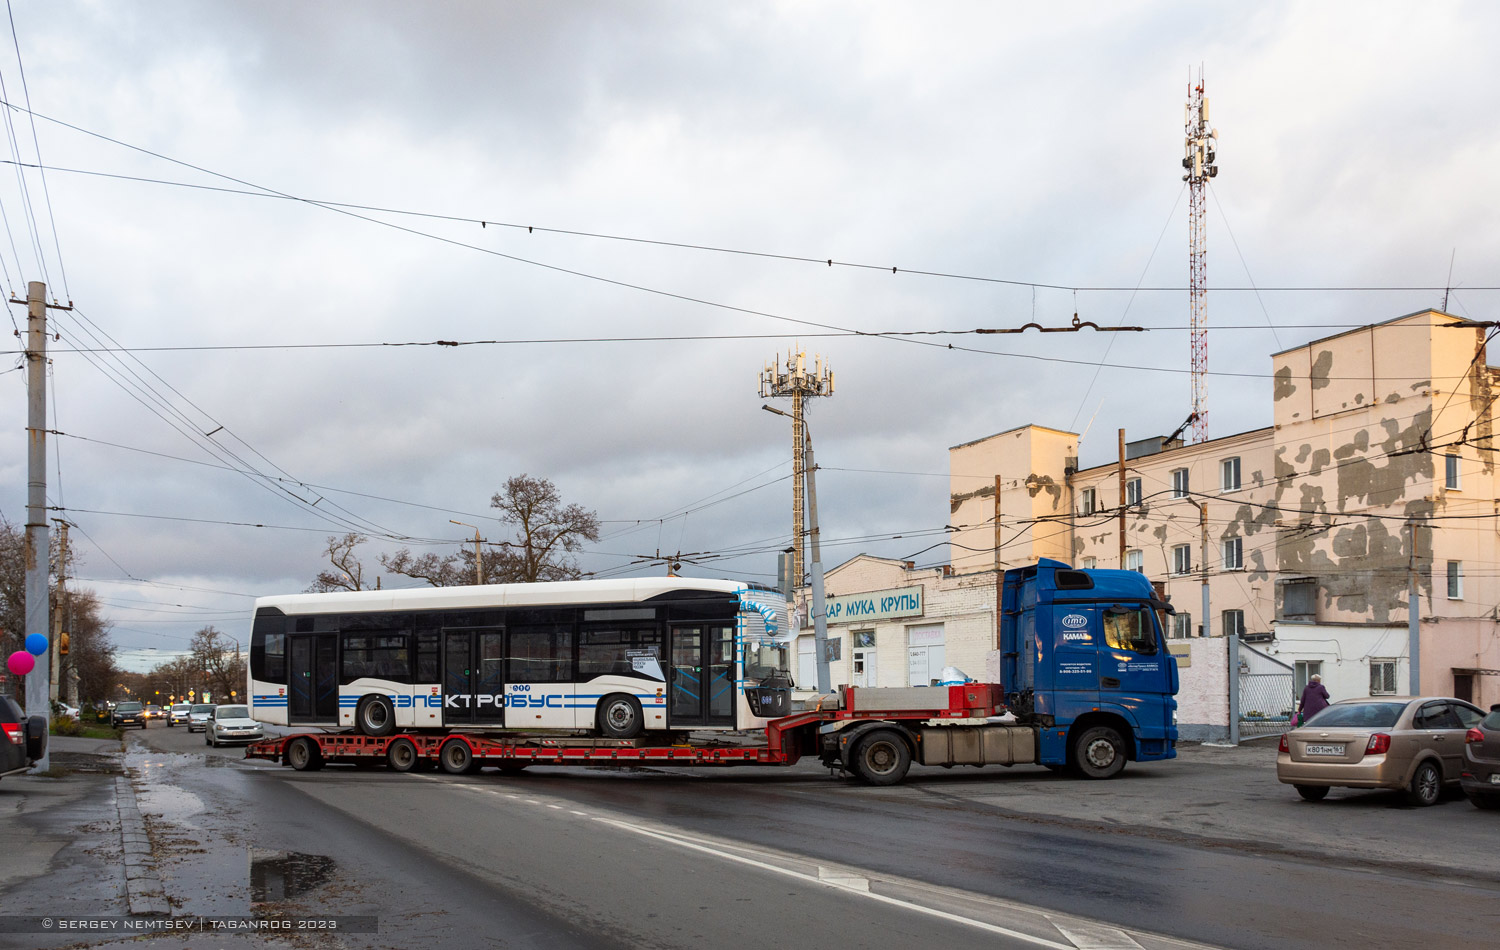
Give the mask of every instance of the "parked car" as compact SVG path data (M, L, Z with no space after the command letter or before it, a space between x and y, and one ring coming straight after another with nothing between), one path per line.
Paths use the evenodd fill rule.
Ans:
M205 744L216 747L222 743L258 741L264 737L261 724L250 716L249 708L244 705L220 705L215 707L206 724L205 737Z
M212 704L193 704L190 709L187 726L189 732L206 731L207 723L216 706Z
M141 703L134 701L124 701L116 704L111 713L111 725L116 727L137 726L143 729L147 728L146 712Z
M166 723L170 727L174 726L179 723L187 723L192 706L188 703L176 703L171 706L168 712Z
M1461 785L1466 796L1478 808L1489 810L1500 809L1500 704L1496 704L1478 725L1467 730L1464 751L1464 763L1461 775Z
M81 711L78 707L69 705L65 703L58 703L58 712L60 716L67 716L75 719L79 717Z
M158 719L163 718L164 713L160 705L153 704L149 704L145 706L145 719Z
M47 727L45 718L41 716L27 717L19 705L8 696L0 696L0 746L0 777L26 771L44 754L47 742Z
M1467 702L1448 697L1379 697L1338 701L1316 714L1304 725L1281 736L1277 762L1277 776L1280 782L1293 785L1303 800L1323 800L1331 787L1385 788L1403 791L1409 804L1423 806L1436 803L1445 784L1458 784L1462 772L1466 730L1478 725L1485 715Z

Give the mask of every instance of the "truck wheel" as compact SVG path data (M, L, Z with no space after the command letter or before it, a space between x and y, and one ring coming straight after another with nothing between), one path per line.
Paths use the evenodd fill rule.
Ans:
M472 751L465 741L453 739L446 742L441 748L439 754L439 763L443 771L452 774L466 774L477 770Z
M391 770L403 773L415 770L418 764L420 757L414 743L405 738L398 738L388 746L386 758Z
M1073 748L1074 765L1083 777L1091 779L1105 779L1113 777L1124 769L1126 761L1126 753L1123 739L1115 729L1105 726L1096 726L1085 730L1080 734Z
M620 694L616 694L604 698L599 704L597 717L599 732L606 737L616 739L632 739L640 735L644 729L644 719L640 703L634 697Z
M323 767L324 762L321 754L312 741L306 738L296 738L288 745L285 754L286 763L298 771L316 771Z
M1436 803L1440 795L1442 783L1441 774L1436 764L1430 760L1419 764L1405 793L1407 803L1416 806L1428 806Z
M394 710L390 698L382 695L367 696L359 702L355 715L356 730L368 736L379 737L390 735L395 731Z
M895 730L881 729L872 732L860 739L854 751L854 773L863 781L870 785L885 786L897 784L907 775L911 762L911 754L903 738Z

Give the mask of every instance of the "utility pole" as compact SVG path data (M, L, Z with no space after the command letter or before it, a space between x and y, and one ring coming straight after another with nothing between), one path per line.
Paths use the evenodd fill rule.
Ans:
M804 424L802 428L807 466L805 474L809 506L812 559L810 569L811 599L811 612L814 628L817 690L820 695L831 691L831 680L827 650L826 602L824 584L824 574L821 560L819 527L816 501L815 466L810 430ZM768 405L763 405L763 410L784 416L789 414Z
M1216 157L1216 130L1209 126L1209 104L1204 92L1203 70L1200 65L1197 84L1193 85L1190 70L1188 97L1185 112L1185 156L1182 160L1190 195L1189 227L1190 261L1190 339L1192 406L1192 443L1207 441L1206 414L1207 320L1206 303L1206 183L1217 174Z
M54 703L61 698L60 689L62 654L65 634L65 617L68 613L66 582L68 564L68 522L58 519L59 541L57 596L53 619L53 634L50 669L50 698Z
M793 440L793 544L791 574L794 588L802 585L804 577L805 542L804 515L805 452L808 440L805 436L805 397L830 396L834 390L834 375L819 355L815 357L815 368L810 374L805 365L805 352L788 353L784 367L779 367L774 361L760 372L760 394L762 398L790 396L792 400Z
M474 541L475 581L476 585L483 585L483 574L480 531L478 527L466 523L460 522L450 519L450 523L473 528L475 533Z
M1421 695L1420 661L1420 600L1418 588L1417 565L1417 522L1413 519L1408 519L1407 525L1409 549L1408 582L1408 642L1409 664L1409 695L1417 696Z
M1001 554L1002 545L1001 516L1001 507L1002 477L997 473L994 483L994 501L993 508L994 530L994 563L996 596L995 605L995 649L1002 649L1001 642L1002 605L1003 599L1003 564Z
M25 638L38 633L45 639L50 632L49 597L50 542L46 517L46 359L47 318L46 287L43 282L34 281L27 283L28 330L26 356L28 373L28 499L24 546L25 582ZM56 645L48 642L48 662L36 664L26 678L26 714L44 716L50 733L51 654ZM36 771L50 770L50 752L45 750L43 756L34 765Z
M1126 539L1126 502L1127 498L1125 469L1126 455L1124 428L1119 428L1118 433L1118 447L1119 467L1118 476L1119 498L1118 531L1119 555L1119 569L1125 569Z

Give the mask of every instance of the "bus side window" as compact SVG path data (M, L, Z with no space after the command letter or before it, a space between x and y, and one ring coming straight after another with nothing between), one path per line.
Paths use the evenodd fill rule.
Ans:
M434 630L425 630L417 632L416 673L414 682L424 684L439 683L438 663L439 633Z

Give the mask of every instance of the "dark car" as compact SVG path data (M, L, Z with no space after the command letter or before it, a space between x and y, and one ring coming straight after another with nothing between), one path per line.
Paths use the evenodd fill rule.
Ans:
M1480 723L1467 731L1461 781L1464 793L1475 806L1487 810L1500 809L1500 704L1496 704Z
M0 777L25 771L45 753L47 738L46 720L40 716L26 717L20 706L7 696L0 696L0 732L4 733L0 740Z
M116 727L137 726L143 729L147 728L147 716L141 702L131 701L117 703L111 714L111 724Z

